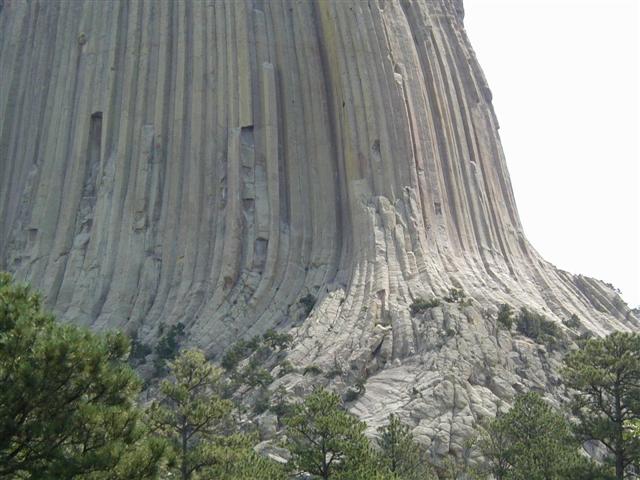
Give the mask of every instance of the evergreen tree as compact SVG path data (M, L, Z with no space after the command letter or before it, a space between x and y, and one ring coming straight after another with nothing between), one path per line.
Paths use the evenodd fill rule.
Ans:
M494 420L489 423L480 440L480 446L487 463L489 473L493 475L496 480L506 480L512 468L512 453L510 449L512 445L512 435L509 428L508 420L502 415L498 415Z
M365 479L377 470L372 466L372 455L369 443L364 434L366 425L342 409L340 396L320 388L307 397L304 402L293 407L293 412L285 421L287 427L287 447L292 455L292 464L298 471L308 473L324 479Z
M240 434L233 434L226 437L219 438L214 445L218 461L201 471L201 475L196 478L223 480L283 480L287 478L285 467L258 454L252 448L255 443L255 439L252 435Z
M221 463L223 457L228 457L227 447L224 443L225 438L232 433L232 403L220 397L221 381L221 371L208 363L201 351L194 350L183 351L169 366L171 378L162 382L160 388L160 399L152 404L149 410L149 417L160 434L169 440L174 453L178 472L183 480L191 479L193 474Z
M579 445L573 436L569 425L563 416L553 410L538 394L529 393L516 398L513 408L507 413L500 415L489 424L486 434L479 444L490 465L490 473L500 480L556 480L579 479L576 472L585 470L585 461L578 452Z
M182 352L174 361L169 363L170 379L163 381L160 387L160 399L152 404L149 410L149 416L157 431L170 442L174 457L173 470L184 480L196 478L214 478L222 480L238 480L249 478L257 480L282 478L283 469L268 460L259 457L253 452L251 438L238 432L232 417L233 405L230 400L220 397L224 387L220 370L209 363L199 350L188 350Z
M502 304L499 308L498 314L497 318L498 324L509 330L511 329L514 321L513 314L513 310L511 306L507 304Z
M135 402L141 383L127 364L129 344L125 336L118 334L97 336L83 329L56 323L52 315L42 309L40 297L25 286L15 285L8 274L0 274L0 478L77 479L140 479L154 477L164 450L163 442L148 438Z
M623 479L625 469L640 457L640 438L625 435L625 429L629 423L640 419L640 334L616 332L605 338L588 340L581 349L570 353L566 358L563 374L567 386L576 390L572 403L573 411L579 421L577 432L585 440L599 440L611 453L615 462L616 479Z
M402 423L396 415L390 414L388 424L383 427L378 428L379 438L377 443L380 451L379 456L381 462L386 469L396 475L403 480L427 480L434 477L427 460L426 452L421 447L414 439L409 426Z
M627 440L631 441L635 440L640 442L640 420L634 420L627 422L625 434ZM640 455L636 455L632 460L631 463L636 472L637 475L640 474Z

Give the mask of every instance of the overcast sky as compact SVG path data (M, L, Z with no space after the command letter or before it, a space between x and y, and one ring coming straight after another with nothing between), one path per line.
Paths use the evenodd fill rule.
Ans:
M465 23L467 31L492 91L495 110L501 127L500 133L522 222L528 238L545 258L561 268L595 277L611 283L623 291L623 298L632 306L640 305L640 118L640 38L640 0L465 0Z

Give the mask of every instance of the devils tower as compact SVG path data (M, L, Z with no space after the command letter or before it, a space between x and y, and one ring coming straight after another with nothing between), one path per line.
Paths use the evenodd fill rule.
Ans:
M343 374L331 380L338 388L357 378L366 379L366 392L351 408L373 426L391 411L398 411L412 423L415 434L439 452L459 449L475 423L520 391L535 389L562 396L556 372L560 356L552 348L496 326L497 308L504 303L542 313L567 335L637 329L637 320L611 287L599 281L559 270L539 256L526 239L517 212L488 87L464 30L462 0L59 0L0 0L0 267L38 287L60 319L100 330L121 329L152 345L157 341L159 325L185 325L185 344L200 346L214 358L235 341L274 328L290 332L296 340L288 359L295 365L340 366ZM417 299L444 299L452 290L465 292L466 299L411 313ZM310 379L292 372L278 381L289 386L306 385ZM580 327L562 324L575 315Z

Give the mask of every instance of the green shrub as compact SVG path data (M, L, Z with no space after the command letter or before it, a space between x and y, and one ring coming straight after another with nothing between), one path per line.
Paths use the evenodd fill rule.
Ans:
M439 306L441 304L440 300L435 298L427 301L421 298L416 298L410 306L411 313L414 315L425 312L429 309Z
M448 295L444 297L444 300L448 303L460 303L460 304L464 303L466 296L463 290L455 288L451 288Z
M586 332L581 333L576 340L577 345L582 345L584 344L594 337L593 333L589 331L584 331Z
M382 467L394 474L390 477L382 477L400 480L432 480L436 478L429 462L429 454L426 448L415 440L410 426L401 422L398 416L390 414L387 425L377 428L378 436L376 442L378 449L378 457Z
M224 369L228 371L234 370L241 361L247 358L260 347L260 337L255 336L248 341L242 340L237 341L225 354L222 359L221 364Z
M355 400L365 393L366 389L365 384L367 379L363 378L359 378L355 381L354 385L348 388L345 393L344 398L346 402L350 402Z
M579 318L576 314L572 314L569 318L563 321L563 324L569 328L574 329L579 329L582 325L582 323Z
M157 357L154 363L157 374L161 374L164 369L166 360L172 360L177 356L180 349L180 343L184 335L184 324L179 322L170 326L168 331L164 334L156 346L155 350L154 350ZM159 331L164 332L164 325L162 325Z
M344 410L339 396L321 388L308 395L303 403L294 406L292 414L287 417L285 421L287 428L285 448L291 453L290 470L308 473L307 478L339 479L380 479L389 477L376 474L378 469L370 455L371 447L364 433L367 425Z
M575 479L586 480L590 478L604 480L609 476L587 476L581 464L588 461L580 454L581 443L573 434L571 426L562 413L555 410L537 393L530 392L516 396L513 407L507 413L500 413L487 424L479 439L478 445L486 461L485 468L492 478L513 479L559 479L568 480Z
M312 364L307 366L306 366L303 371L303 375L311 374L312 375L318 375L322 373L322 371L320 367L316 365Z
M245 385L252 387L260 386L265 387L272 383L274 380L270 373L264 368L260 364L256 359L252 359L240 373L236 375L236 381Z
M283 360L280 364L280 369L278 373L278 377L282 377L286 375L295 371L296 370L293 366L289 360Z
M513 315L513 309L507 304L502 304L499 309L498 314L497 320L498 324L508 330L512 328L514 320Z
M291 414L293 408L293 404L288 399L289 395L286 389L281 385L273 392L271 405L270 409L277 417L279 422L283 418Z
M148 355L152 353L153 349L149 344L143 343L138 340L137 332L131 336L131 343L130 360L139 360L143 359Z
M546 344L550 346L554 346L564 340L564 335L556 323L546 319L543 315L530 311L523 307L520 311L517 321L517 331L526 336L539 343Z
M240 340L233 345L224 355L222 359L221 364L224 369L228 371L235 369L239 362L243 359L246 341Z
M317 298L310 293L300 299L299 302L304 308L305 312L305 316L309 316L309 315L313 309L316 303L317 299Z
M261 344L251 355L252 360L254 357L258 361L263 362L261 363L266 363L269 358L274 354L274 350L267 345Z
M361 393L357 390L351 387L349 387L346 391L344 396L344 400L347 402L351 402L356 400L356 399L360 397Z
M280 419L290 415L293 409L293 404L285 400L281 400L271 405L269 409Z
M292 335L285 333L279 333L273 329L268 329L262 337L262 343L270 348L274 350L285 350L289 348L293 339Z

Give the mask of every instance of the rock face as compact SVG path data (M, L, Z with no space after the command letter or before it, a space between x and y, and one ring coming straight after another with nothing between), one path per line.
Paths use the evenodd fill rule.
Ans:
M3 0L0 11L0 266L35 284L61 318L98 329L126 329L152 345L157 340L159 324L185 324L187 342L217 354L238 338L259 334L272 327L292 330L296 340L289 358L294 364L340 365L346 372L335 384L365 376L367 391L351 407L374 426L392 410L399 411L436 453L461 450L463 439L480 417L494 413L501 398L508 403L516 391L535 388L561 396L555 372L559 356L526 338L496 328L495 314L499 303L530 307L558 323L576 313L585 329L596 333L637 328L637 320L611 288L602 282L560 271L540 257L523 236L491 104L491 94L464 31L462 0L227 0L45 1ZM417 298L442 297L453 287L465 290L471 305L445 304L413 317L408 306ZM277 382L305 386L309 379L292 373Z

